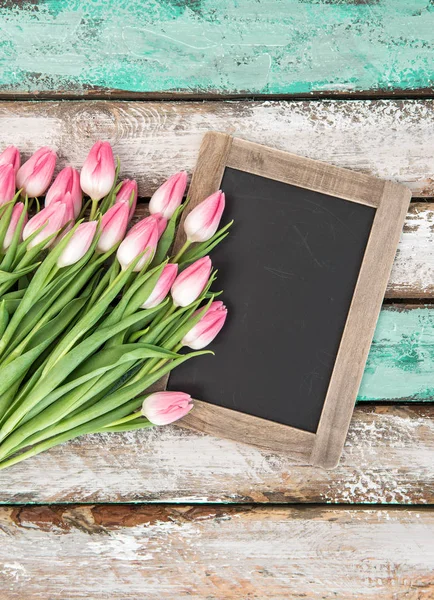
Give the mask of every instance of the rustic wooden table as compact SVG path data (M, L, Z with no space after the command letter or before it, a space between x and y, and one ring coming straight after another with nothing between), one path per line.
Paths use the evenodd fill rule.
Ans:
M94 140L109 139L122 162L123 175L136 177L144 201L165 177L181 168L192 169L203 132L214 129L404 183L412 189L413 196L340 466L329 472L294 463L282 456L173 427L147 432L88 436L64 445L0 473L0 600L157 599L199 598L216 599L426 599L434 597L434 435L434 155L434 9L430 0L283 0L272 2L265 0L121 0L117 3L68 0L0 2L0 125L0 147L15 142L27 156L42 144L55 148L62 164L80 165Z

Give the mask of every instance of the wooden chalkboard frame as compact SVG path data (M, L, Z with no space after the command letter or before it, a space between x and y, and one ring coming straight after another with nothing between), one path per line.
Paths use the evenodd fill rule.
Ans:
M331 469L338 464L347 433L365 365L411 196L410 190L395 183L270 148L217 132L208 132L203 139L189 192L190 202L182 218L207 196L219 189L226 166L232 168L373 207L376 211L328 388L316 434L198 400L193 411L180 422L180 426L245 443L270 451L283 452L306 463ZM175 243L175 253L185 241L183 228L180 227Z

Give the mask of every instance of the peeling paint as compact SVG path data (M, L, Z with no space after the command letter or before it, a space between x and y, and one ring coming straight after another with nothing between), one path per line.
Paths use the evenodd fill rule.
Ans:
M358 396L358 400L423 400L432 401L434 397L434 308L416 308L397 310L393 308L383 308L380 314Z
M200 0L192 3L156 0L145 3L127 0L117 2L65 0L41 0L37 2L3 3L0 13L2 38L0 49L1 82L3 89L27 92L54 91L83 91L90 86L136 92L237 93L271 93L304 94L327 91L410 90L433 87L432 65L434 13L430 0L415 0L397 5L395 0L379 0L375 2L342 2L293 0L267 1Z
M186 506L182 515L177 507L166 507L166 520L146 526L139 524L106 524L103 530L95 533L92 527L91 507L78 509L90 524L91 529L73 528L61 537L54 531L29 530L24 534L10 519L10 509L0 507L0 521L7 523L8 543L0 545L0 576L4 581L2 592L4 600L51 598L91 598L95 600L110 598L150 598L236 599L243 598L280 599L292 597L327 600L334 598L389 600L393 597L430 598L433 591L434 550L433 546L434 520L432 511L410 509L406 510L320 507L230 507L211 510L208 519L202 519L203 508L195 515L194 508ZM75 507L64 509L63 518L74 521Z
M173 426L144 431L86 436L58 447L0 473L0 503L55 502L155 502L159 505L112 506L109 510L95 506L90 519L83 506L81 512L75 509L73 518L63 516L65 507L19 507L14 514L14 522L24 530L56 528L57 535L64 535L73 527L97 532L107 526L140 524L144 527L170 522L163 503L208 502L214 505L195 508L194 514L185 513L182 506L172 507L172 517L177 512L177 520L182 521L221 513L220 503L245 502L271 503L318 502L400 503L417 504L434 503L434 406L428 404L412 407L383 405L359 407L355 410L340 465L332 472L295 462L283 454L270 453L242 444L197 433Z

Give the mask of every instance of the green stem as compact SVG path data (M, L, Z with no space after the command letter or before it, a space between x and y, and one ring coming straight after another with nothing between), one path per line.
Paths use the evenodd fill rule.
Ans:
M176 255L171 261L171 262L176 263L178 263L181 257L189 247L191 244L192 243L188 240L187 240Z
M91 210L89 220L92 221L95 217L97 212L99 199L98 201L97 199L92 199Z
M112 427L123 424L136 419L139 417L141 417L141 413L139 412L135 412L123 418L113 422L105 426L106 427Z

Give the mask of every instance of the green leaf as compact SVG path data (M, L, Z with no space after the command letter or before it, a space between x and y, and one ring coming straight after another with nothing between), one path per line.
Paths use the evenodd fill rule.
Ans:
M41 299L30 308L17 327L13 338L10 342L5 354L10 356L12 352L13 358L21 353L34 334L47 322L57 314L81 291L83 287L94 274L106 255L90 260L91 254L87 253L79 262L59 274L59 276L46 287L46 292L42 295ZM19 344L26 338L26 343Z
M122 318L129 315L138 310L148 314L154 314L158 310L157 306L150 310L141 309L142 304L146 301L156 285L165 265L163 264L144 274L144 276L138 277L136 281L132 284L122 299L114 309L110 316L106 320L104 325L113 323ZM123 343L127 331L124 330L110 339L107 343L108 346L114 346Z
M21 277L34 270L41 264L39 263L35 263L27 267L14 272L0 271L0 283L11 282L15 282Z
M58 354L57 350L61 345L61 341L57 346L56 350L47 362L39 380L22 403L3 425L0 431L0 440L4 439L16 426L30 409L34 407L57 386L66 379L69 374L109 338L116 333L125 329L141 318L141 313L126 318L117 324L99 329L89 337L65 354ZM30 353L26 353L5 367L5 371ZM44 329L51 324L46 324L35 337L46 335ZM0 393L3 392L0 379ZM62 341L69 335L67 334ZM55 354L55 360L52 359Z
M0 337L2 336L7 326L9 319L9 314L7 308L5 299L0 302Z
M228 229L233 225L233 220L215 233L210 239L204 242L196 244L183 255L180 267L183 268L189 264L209 254L211 250L225 239L229 233Z
M15 258L18 246L20 242L22 231L24 227L24 222L26 215L27 217L28 201L26 197L22 212L19 219L10 244L7 250L3 260L0 266L0 269L7 271L10 271Z
M22 378L21 378L13 384L7 391L0 395L0 416L4 415L13 402L15 398L22 381Z
M123 424L113 426L109 426L101 428L92 432L93 433L107 433L124 432L142 429L148 429L156 426L155 425L143 418L142 419Z
M168 222L165 230L160 238L154 258L151 264L151 267L158 265L167 258L168 254L173 242L175 236L178 219L185 207L185 205L180 205L176 210Z
M124 286L138 261L142 256L138 256L127 269L119 274L111 285L107 288L98 301L75 325L63 338L53 353L46 367L46 371L52 368L99 320L104 314L107 308ZM101 325L107 329L107 326L110 322L110 315ZM123 330L122 325L120 329L107 336L107 339L119 331Z
M69 304L57 317L45 325L34 338L27 352L23 354L7 365L0 367L0 394L2 394L29 369L33 362L40 354L64 329L70 322L81 308L84 301L81 299L76 299Z
M0 221L0 250L2 249L4 240L8 229L12 214L17 195L16 195L14 199L2 205L1 209L2 211Z
M107 372L125 363L133 363L148 358L164 358L168 359L177 358L176 354L160 348L141 344L131 344L97 353L89 362L76 372L74 378L50 394L45 398L44 403L47 408L20 426L3 441L0 448L0 457L4 457L12 450L33 434L48 427L61 419L77 402L77 392L68 393L81 386L78 397L82 391L89 391L97 380ZM129 364L126 364L125 369L129 369Z
M73 234L77 226L70 231L48 255L36 271L25 293L19 306L12 317L6 330L0 342L0 357L6 348L21 320L34 303L39 299L43 292L44 286L47 284L55 266L58 258L63 251L69 240Z

